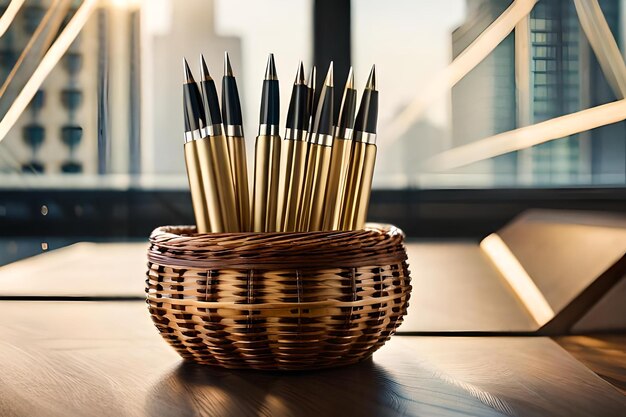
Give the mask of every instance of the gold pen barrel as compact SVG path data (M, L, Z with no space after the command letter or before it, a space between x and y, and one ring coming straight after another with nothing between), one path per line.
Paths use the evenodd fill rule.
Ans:
M208 138L210 145L212 157L212 164L215 171L219 203L225 232L236 232L240 231L239 227L235 192L227 139L222 133Z
M328 146L311 142L309 149L306 171L306 176L302 201L302 213L300 221L300 231L316 231L321 230L323 221L324 209L324 200L328 178L332 146Z
M343 210L341 226L341 230L352 230L363 229L365 225L371 191L371 187L377 150L376 145L358 141L354 141L345 195L345 204Z
M184 151L187 173L190 189L193 209L198 233L209 233L211 230L204 187L201 174L200 167L195 141L191 141L184 144Z
M277 231L281 232L284 231L283 224L286 207L286 195L288 187L288 178L292 169L292 159L286 155L290 155L292 151L285 140L285 144L281 145L281 157L279 171L279 179L277 207L277 219L276 221Z
M281 140L279 136L275 135L262 135L257 137L255 148L254 181L252 203L252 231L257 232L273 232L277 230L276 225L278 207L278 194L280 163L280 152Z
M224 222L221 206L220 195L218 187L217 175L214 163L213 151L211 145L212 138L204 137L193 141L197 154L200 173L204 190L205 205L208 215L211 232L217 233L230 231L228 228L228 223Z
M242 136L227 136L228 150L235 194L239 231L245 232L250 230L250 203L247 167L246 159L245 140Z
M302 201L302 215L300 221L300 231L320 231L323 224L324 200L328 178L328 173L333 142L333 63L331 62L320 94L317 106L311 114L316 115L312 118L307 139L309 148L307 159L306 176Z
M341 218L344 202L348 175L350 166L350 159L353 143L351 139L347 139L336 137L334 140L331 155L328 182L324 205L324 217L323 230L341 230Z
M279 188L279 212L278 221L279 231L292 232L297 231L299 218L298 213L301 205L302 193L304 187L307 158L307 145L306 141L300 140L292 140L288 139L283 141L283 148L281 151L281 167L283 175L280 178L281 184Z

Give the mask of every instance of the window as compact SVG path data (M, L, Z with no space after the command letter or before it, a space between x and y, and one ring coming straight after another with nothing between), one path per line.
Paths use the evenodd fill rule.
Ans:
M485 157L476 162L439 170L428 164L440 153L480 141L491 136L613 101L615 96L599 62L607 58L597 56L586 37L573 3L548 0L539 2L529 14L529 33L514 32L492 49L490 54L457 82L421 103L419 97L426 97L429 87L452 61L474 41L507 7L507 2L485 1L475 2L422 2L400 1L383 7L380 1L353 1L353 40L354 62L358 69L365 60L377 62L380 69L381 91L381 114L380 157L377 174L378 187L403 186L422 188L449 186L576 186L601 183L622 186L626 184L626 157L623 152L626 139L626 123L621 121L560 140L536 145L526 150L526 159L540 158L533 164L517 164L517 152L508 153L507 159ZM625 23L616 1L600 2L606 20L622 49L620 34ZM513 39L517 36L529 40L529 56L521 56ZM522 73L527 73L530 85L518 85ZM396 136L397 129L384 129L390 126L403 125L403 134ZM551 169L568 172L567 176L548 174ZM400 53L387 46L395 43L403 45ZM503 168L511 174L507 179L497 175ZM530 120L519 119L526 111L531 111ZM605 152L615 152L621 156L609 159ZM527 98L519 102L519 93ZM398 61L404 64L397 71ZM379 28L375 31L367 30L374 26ZM617 182L615 172L621 173Z
M425 190L514 188L535 189L558 187L624 187L626 183L626 123L621 118L560 138L544 137L545 142L504 151L484 145L498 135L508 144L520 142L511 132L617 101L613 75L605 75L608 57L591 45L606 45L607 32L591 42L584 30L573 2L540 0L525 19L497 44L484 46L487 56L465 68L452 66L510 5L512 1L470 0L355 0L351 1L291 0L109 0L93 10L87 22L0 143L0 226L21 234L21 227L52 227L56 218L68 221L54 230L76 227L73 232L102 228L98 220L108 216L117 219L135 211L146 215L118 226L103 221L110 233L144 236L157 218L176 220L182 213L191 219L182 147L181 58L186 56L197 73L199 53L204 53L213 75L221 77L224 50L230 52L241 96L249 163L253 154L262 79L268 52L275 52L281 86L282 127L298 61L302 59L308 71L319 56L332 57L340 38L346 44L339 57L353 66L357 88L362 90L372 64L376 65L380 95L378 147L374 186L383 195L413 196ZM0 78L8 86L0 101L1 120L55 37L42 39L13 78L10 74L53 1L26 0L7 32L0 37ZM619 0L600 1L604 19L623 55L626 23ZM59 12L51 31L57 32L85 2L78 0L64 13ZM323 7L349 12L325 14L341 21L316 21L316 12ZM335 71L336 95L340 95L348 70ZM48 199L49 193L80 195L81 201ZM328 62L318 62L318 82L323 76ZM90 226L70 225L75 219L91 219ZM443 77L451 67L460 77L451 80ZM385 207L379 214L399 213L401 209ZM40 212L42 204L51 208L45 217ZM338 35L335 25L349 29ZM8 6L8 0L0 0L0 9ZM414 215L407 209L401 216Z

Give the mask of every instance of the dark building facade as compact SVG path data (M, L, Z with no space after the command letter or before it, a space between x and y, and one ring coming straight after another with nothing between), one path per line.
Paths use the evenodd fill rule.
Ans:
M527 21L520 25L481 63L452 89L453 142L456 146L529 124L532 124L616 100L616 95L609 85L581 27L574 2L570 0L542 0L534 7ZM626 123L620 122L615 124L559 139L524 150L495 158L482 164L481 170L490 170L494 184L547 185L568 185L593 183L622 184L626 181ZM492 0L469 0L468 5L468 20L452 34L454 57L461 53L511 2ZM600 5L613 35L619 43L620 35L619 0L603 0ZM528 84L519 81L528 79Z

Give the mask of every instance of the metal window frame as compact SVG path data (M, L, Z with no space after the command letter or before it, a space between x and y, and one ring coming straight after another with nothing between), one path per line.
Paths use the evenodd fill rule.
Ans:
M434 189L373 190L368 218L373 221L392 223L402 228L409 238L458 238L479 239L496 230L526 209L537 208L626 212L626 187L584 187L553 188ZM49 189L13 189L5 188L0 190L0 228L5 238L28 236L45 237L85 237L146 238L154 227L165 224L193 224L193 215L188 190L161 190L134 188L124 190L102 189L77 190ZM325 75L323 68L330 59L334 59L337 91L343 89L343 73L347 74L351 58L350 37L350 0L314 0L314 61L318 68L318 84ZM41 207L45 203L48 207L48 216L41 216Z
M451 238L480 239L501 227L517 215L530 208L596 211L626 213L626 187L580 187L567 188L415 189L391 190L373 189L368 219L375 222L391 223L403 229L409 238ZM5 189L0 192L0 228L3 232L2 238L35 237L43 239L56 237L73 238L135 238L146 239L154 228L166 224L194 224L193 212L188 190L164 190L131 188L126 190L106 189L53 190L49 189ZM41 206L47 205L47 216L41 215Z

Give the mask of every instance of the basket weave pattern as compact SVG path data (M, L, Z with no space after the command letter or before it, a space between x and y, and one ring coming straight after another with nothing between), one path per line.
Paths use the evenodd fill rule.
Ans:
M385 343L401 323L406 311L411 288L402 231L392 226L370 225L366 230L298 233L242 233L196 234L193 227L163 227L155 229L150 238L149 263L146 284L147 300L152 318L163 337L185 358L199 363L217 365L229 368L247 368L273 370L292 370L315 369L355 363L368 357Z

